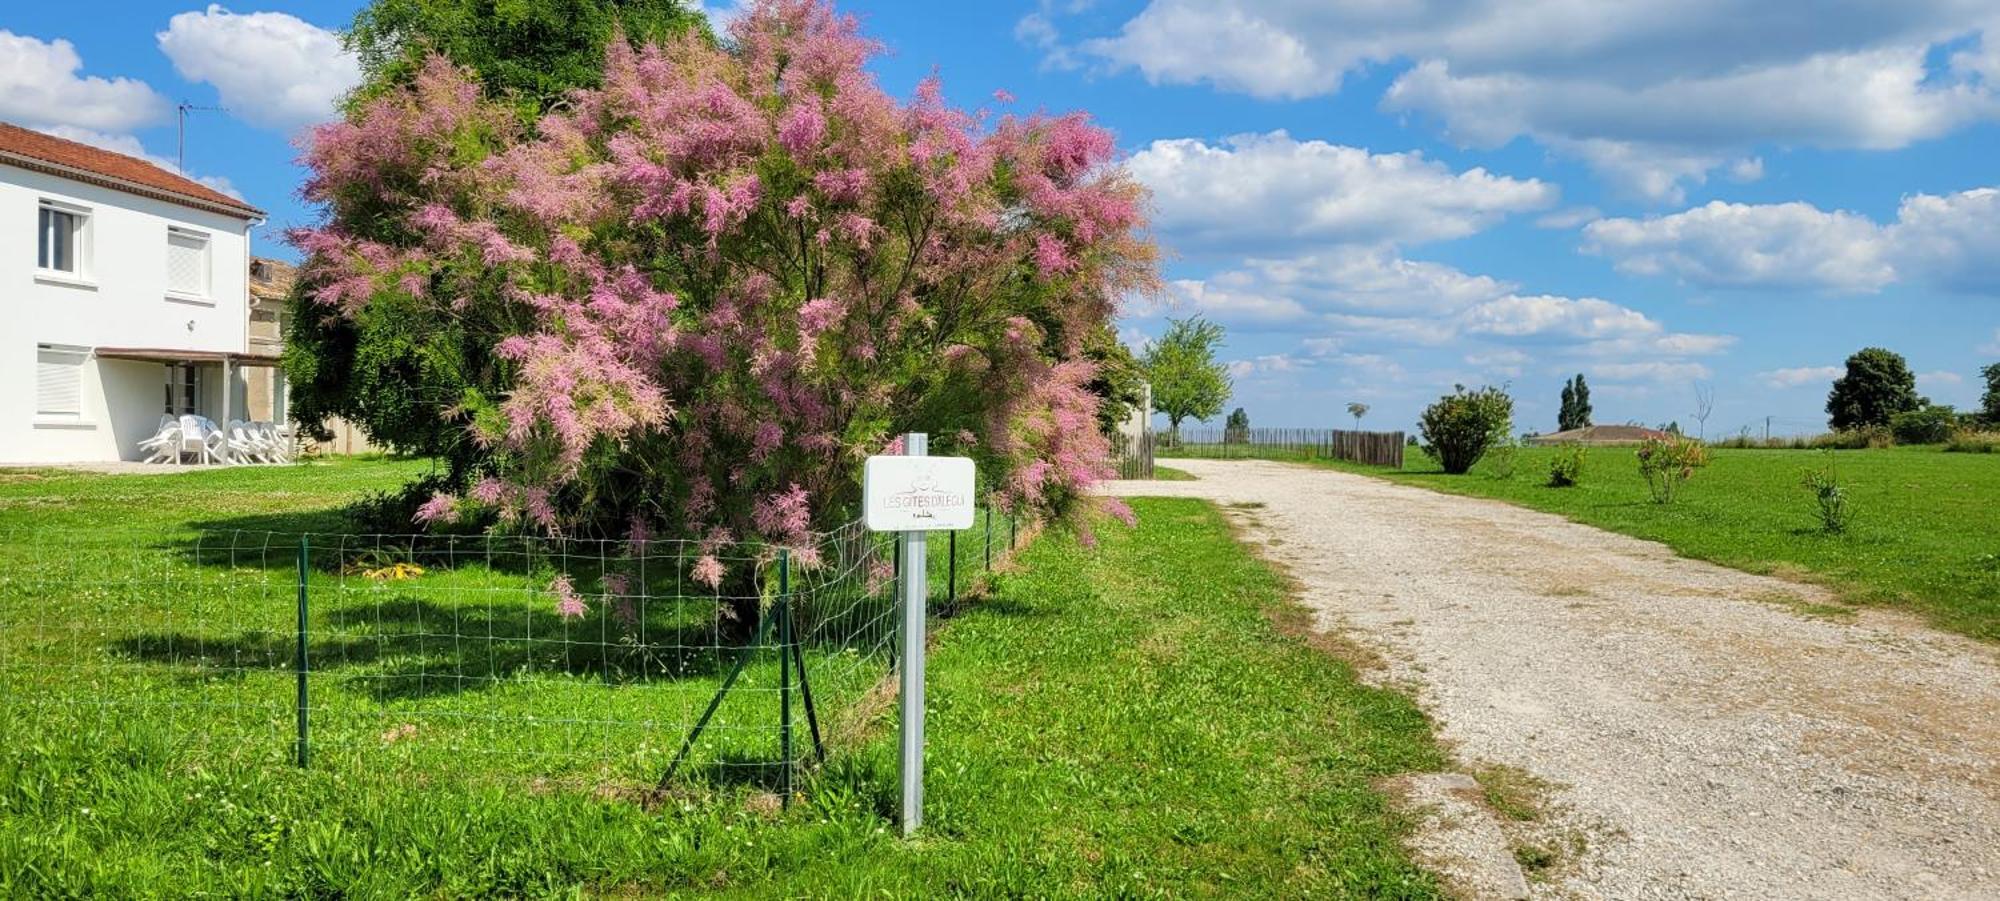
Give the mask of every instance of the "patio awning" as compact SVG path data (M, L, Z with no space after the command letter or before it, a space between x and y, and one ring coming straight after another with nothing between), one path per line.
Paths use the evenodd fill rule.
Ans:
M98 347L94 349L95 356L102 359L111 359L166 363L222 362L237 366L260 367L274 367L280 365L280 357L275 354L248 352L233 352L151 348Z

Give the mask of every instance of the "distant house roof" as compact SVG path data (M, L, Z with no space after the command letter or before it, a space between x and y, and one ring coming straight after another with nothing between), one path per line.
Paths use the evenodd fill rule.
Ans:
M1589 445L1638 444L1648 439L1664 439L1670 436L1664 431L1640 426L1622 425L1588 426L1587 427L1538 436L1528 439L1528 443L1536 445L1578 444Z
M264 212L238 199L143 160L0 121L0 162L169 202L247 219L264 217Z
M252 257L250 264L249 290L254 303L266 301L282 301L288 297L298 276L296 266L279 260L263 257Z

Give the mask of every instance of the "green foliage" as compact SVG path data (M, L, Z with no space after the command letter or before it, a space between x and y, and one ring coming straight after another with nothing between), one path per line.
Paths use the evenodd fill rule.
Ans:
M1978 431L1962 429L1953 433L1944 449L1948 452L1985 454L2000 453L2000 431Z
M1350 416L1354 418L1357 430L1360 428L1361 421L1370 410L1370 405L1359 402L1351 402L1346 405L1346 409Z
M1558 418L1558 432L1589 427L1592 423L1592 407L1587 383L1583 374L1578 373L1570 380L1566 381L1562 389Z
M1119 425L1130 417L1134 409L1143 405L1145 397L1145 374L1138 361L1118 337L1110 324L1106 323L1090 330L1085 336L1084 355L1095 367L1095 375L1085 388L1099 398L1097 417L1100 429L1107 435L1116 434Z
M1930 404L1919 409L1896 413L1891 417L1890 428L1896 443L1910 445L1941 444L1947 442L1959 425L1959 416L1951 405Z
M1659 504L1671 504L1678 498L1696 470L1708 466L1710 458L1705 443L1677 435L1670 435L1665 438L1650 438L1642 443L1636 453L1640 471L1647 483L1652 500Z
M1980 373L1985 385L1982 395L1978 415L1985 427L2000 429L2000 362L1981 368Z
M1420 420L1419 431L1423 438L1425 451L1440 461L1447 473L1464 475L1492 447L1505 440L1512 430L1513 401L1502 389L1491 387L1469 390L1458 384L1452 392L1424 410Z
M1846 360L1845 374L1834 381L1826 405L1831 427L1837 432L1872 426L1889 426L1895 414L1919 409L1929 402L1916 393L1915 379L1903 357L1886 349L1872 346L1855 353Z
M1249 437L1250 422L1247 413L1241 406L1231 412L1225 422L1224 443L1248 443Z
M1165 334L1146 349L1140 360L1153 391L1154 409L1168 416L1172 430L1177 434L1184 419L1207 420L1220 414L1231 393L1232 385L1225 366L1214 359L1225 335L1222 326L1197 316L1186 319L1169 319Z
M1839 480L1835 451L1824 451L1824 465L1806 469L1802 472L1801 483L1813 496L1822 531L1829 534L1842 534L1848 530L1853 514L1850 496Z
M605 45L619 29L635 47L644 42L660 43L706 24L697 4L675 0L375 0L358 12L344 42L360 57L364 79L355 96L360 99L372 97L388 86L407 82L420 66L425 53L434 51L478 72L489 98L513 100L525 121L534 120L574 88L599 85Z
M1559 488L1575 487L1581 484L1589 450L1581 444L1567 443L1558 448L1550 461L1547 486Z

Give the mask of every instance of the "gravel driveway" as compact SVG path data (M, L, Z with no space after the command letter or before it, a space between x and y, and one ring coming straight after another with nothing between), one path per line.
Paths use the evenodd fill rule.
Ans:
M1826 599L1812 587L1675 557L1667 548L1498 502L1445 495L1356 475L1270 462L1174 460L1198 482L1108 482L1107 494L1201 497L1223 503L1251 541L1294 576L1321 629L1343 633L1384 658L1371 677L1409 688L1435 717L1441 737L1466 764L1514 766L1550 783L1554 812L1541 823L1516 825L1517 840L1545 845L1582 837L1534 891L1547 897L1668 898L2000 898L2000 651L1968 639L1937 633L1899 615L1869 612L1843 620L1812 616L1806 606Z

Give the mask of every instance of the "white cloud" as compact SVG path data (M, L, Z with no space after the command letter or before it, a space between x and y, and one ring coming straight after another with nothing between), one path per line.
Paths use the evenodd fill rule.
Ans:
M2000 328L1996 328L1993 334L1993 339L1989 342L1981 345L1976 349L1979 353L1991 355L2000 355Z
M1593 206L1577 206L1553 211L1538 217L1535 221L1536 227L1552 229L1568 229L1577 227L1602 217L1600 210Z
M1749 150L1760 145L1893 149L2000 116L2000 49L1990 0L1915 0L1872 4L1850 0L1707 0L1694 4L1552 0L1448 0L1426 3L1307 0L1152 0L1114 34L1074 45L1112 70L1135 69L1153 83L1202 84L1263 98L1294 99L1336 92L1348 73L1409 62L1382 100L1387 108L1433 117L1457 142L1490 148L1524 136L1579 159L1638 194L1676 203L1686 182L1700 182L1717 169L1740 181L1759 177L1763 166ZM1944 65L1931 56L1940 48L1958 48Z
M82 59L71 42L61 39L46 41L0 29L0 118L44 130L57 125L103 133L123 131L163 120L171 109L167 100L142 81L129 78L109 78L81 75Z
M237 14L215 3L201 11L182 12L171 19L167 30L155 35L159 45L182 77L215 86L222 104L235 115L255 125L286 131L335 118L337 103L361 80L357 57L342 48L338 35L288 14L272 12Z
M1954 388L1964 383L1964 377L1956 372L1943 370L1920 373L1915 375L1920 392L1934 396L1941 393L1947 389Z
M1821 210L1807 203L1752 205L1715 202L1679 213L1643 219L1603 219L1584 228L1584 251L1610 258L1618 270L1635 275L1672 276L1692 285L1711 288L1808 288L1834 292L1872 292L1914 277L1950 290L1975 294L2000 294L2000 189L1981 188L1943 196L1918 194L1904 199L1896 222L1884 225L1852 212Z
M1621 272L1652 276L1671 274L1701 287L1812 287L1855 292L1877 291L1897 278L1881 228L1865 217L1842 211L1824 212L1805 202L1763 206L1715 202L1673 215L1644 219L1603 219L1584 228L1584 251L1610 257Z
M1282 325L1294 323L1310 318L1309 312L1302 306L1289 298L1251 291L1238 291L1212 280L1182 279L1171 282L1168 287L1168 306L1163 312L1193 311L1225 324L1240 325Z
M1127 161L1130 172L1153 192L1155 228L1173 245L1188 251L1257 248L1268 253L1277 244L1405 244L1458 238L1478 232L1511 213L1547 208L1557 200L1559 190L1545 182L1494 175L1479 167L1457 173L1417 152L1380 154L1314 140L1299 141L1282 131L1232 136L1214 145L1198 139L1156 140Z
M1642 361L1638 362L1598 362L1586 364L1584 368L1591 375L1610 381L1646 381L1663 383L1689 382L1710 378L1713 372L1704 364L1686 361Z
M1759 377L1771 387L1781 389L1795 388L1807 385L1828 383L1844 374L1844 368L1837 366L1803 366L1778 369L1759 373Z
M1530 296L1511 295L1477 305L1464 313L1461 318L1465 332L1511 338L1547 337L1591 340L1655 335L1665 331L1660 324L1637 311L1597 298L1572 298L1548 295Z

